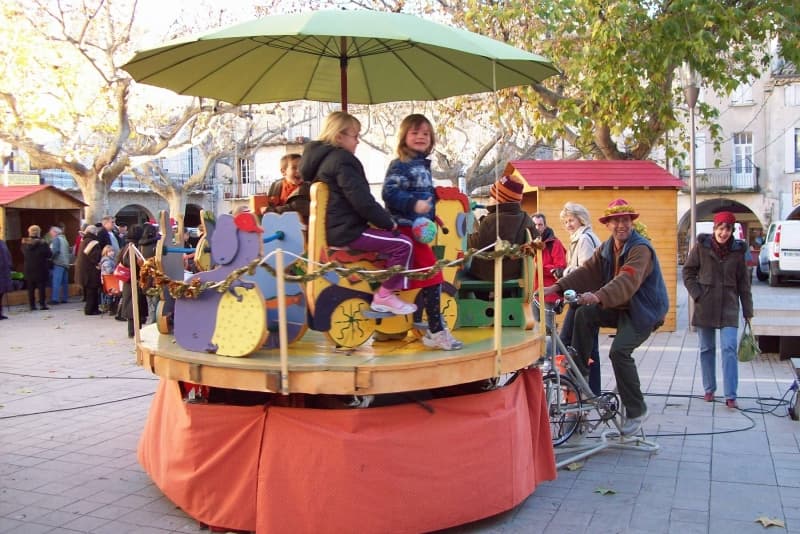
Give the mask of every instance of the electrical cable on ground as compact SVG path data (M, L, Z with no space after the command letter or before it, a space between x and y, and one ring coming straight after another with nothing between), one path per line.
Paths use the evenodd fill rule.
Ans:
M48 376L28 374L19 373L4 371L0 371L0 374L21 377L60 380L81 380L104 379L138 380L157 381L159 380L157 378L143 377L113 376L86 376L82 377L64 376Z
M22 417L55 413L60 412L76 410L101 406L131 400L152 396L154 393L149 393L101 402L64 408L59 408L35 412L16 414L5 416L0 416L0 420L10 419Z

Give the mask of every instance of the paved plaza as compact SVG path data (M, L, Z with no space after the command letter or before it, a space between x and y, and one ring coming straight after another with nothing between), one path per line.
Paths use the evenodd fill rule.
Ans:
M636 354L651 416L644 428L661 447L657 454L649 455L633 451L607 450L588 459L575 471L560 470L557 480L542 484L523 504L504 514L452 529L447 532L592 533L697 533L800 532L800 423L787 418L787 407L772 400L783 397L794 379L790 363L768 354L749 364L740 364L739 411L727 409L719 397L715 403L703 403L696 335L687 329L686 293L679 288L677 332L654 334ZM126 325L108 316L84 316L78 301L30 313L26 307L12 307L9 320L0 322L0 533L135 533L200 532L203 528L162 495L136 462L136 447L157 379L135 365L133 342L127 338ZM754 281L755 308L800 307L800 286L773 288ZM613 386L613 375L606 357L609 338L601 337L604 386ZM760 517L779 520L786 525L766 528L756 521Z

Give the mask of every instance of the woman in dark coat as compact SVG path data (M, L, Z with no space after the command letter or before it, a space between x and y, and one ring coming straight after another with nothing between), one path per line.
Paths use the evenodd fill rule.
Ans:
M699 338L702 379L705 392L704 401L713 402L716 388L716 330L720 332L724 393L728 408L737 408L738 363L737 354L740 301L742 317L747 321L753 316L753 305L751 291L751 275L745 259L748 248L745 242L734 238L733 231L736 220L732 212L719 212L714 217L713 234L699 234L695 247L691 250L683 267L683 279L689 295L694 300L695 308L691 322L696 328Z
M77 280L82 285L84 294L84 311L85 315L100 315L99 304L99 294L101 286L101 273L99 267L102 249L97 238L97 227L89 225L86 229L84 236L81 242L80 252L76 258L76 272L81 275Z
M118 316L127 321L128 329L128 337L134 337L134 315L132 294L133 296L134 286L138 300L138 312L140 325L144 323L147 315L147 301L144 293L138 283L139 269L142 263L137 261L137 280L132 279L123 284L122 297L118 308L119 312ZM143 230L141 226L136 225L131 228L126 236L126 244L120 252L118 262L129 268L131 267L129 248L131 244L138 245L143 235Z
M4 240L0 239L0 320L8 318L2 312L2 304L4 295L12 290L11 269L12 271L12 259L7 246Z
M33 225L28 228L28 237L22 239L22 250L24 259L23 270L27 288L30 310L35 312L36 308L34 291L38 288L39 298L39 309L44 310L50 309L46 306L45 292L49 276L49 260L52 254L49 246L41 237L41 228L37 225Z

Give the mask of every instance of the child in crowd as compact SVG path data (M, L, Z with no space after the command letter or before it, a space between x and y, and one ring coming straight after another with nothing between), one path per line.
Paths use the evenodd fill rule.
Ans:
M98 266L101 272L101 276L113 274L116 266L115 255L114 248L110 245L105 245L102 250L100 262ZM101 294L100 310L104 312L109 311L113 314L116 313L115 298L108 294L104 290Z
M410 238L395 232L397 225L390 215L372 196L362 164L354 155L359 139L361 124L355 117L345 112L336 111L326 117L318 140L308 144L300 161L300 173L306 182L319 181L328 185L329 193L325 224L328 245L364 251L374 251L385 257L387 267L399 265L408 270L412 251L412 243ZM416 312L416 306L401 300L394 292L405 288L407 282L405 276L397 274L384 281L373 297L371 308L376 311L402 315Z
M308 223L310 204L310 183L303 180L299 170L301 155L296 153L291 153L283 156L280 160L280 168L282 179L271 184L268 194L269 206L265 209L272 212L281 213L288 211L297 211L304 225Z
M432 125L426 117L420 114L413 114L406 117L401 123L398 134L397 158L391 162L387 170L382 195L386 207L399 223L398 230L413 242L412 268L426 268L435 264L436 258L430 245L414 241L411 226L415 218L422 216L435 220L435 191L428 157L432 151L435 141ZM422 340L426 346L446 350L456 350L463 347L463 343L454 338L443 322L440 309L441 292L443 277L440 272L427 279L411 281L412 287L420 287L423 305L428 317L428 331Z

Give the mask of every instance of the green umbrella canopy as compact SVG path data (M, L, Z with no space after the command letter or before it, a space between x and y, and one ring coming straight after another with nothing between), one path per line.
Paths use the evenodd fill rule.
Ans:
M271 16L239 24L197 37L176 40L153 49L138 52L123 68L137 81L169 89L181 94L206 97L236 104L247 104L301 100L333 102L368 104L410 100L434 100L457 95L485 92L508 87L535 83L557 73L557 69L545 58L477 34L435 23L412 15L373 11L328 10L290 15Z

